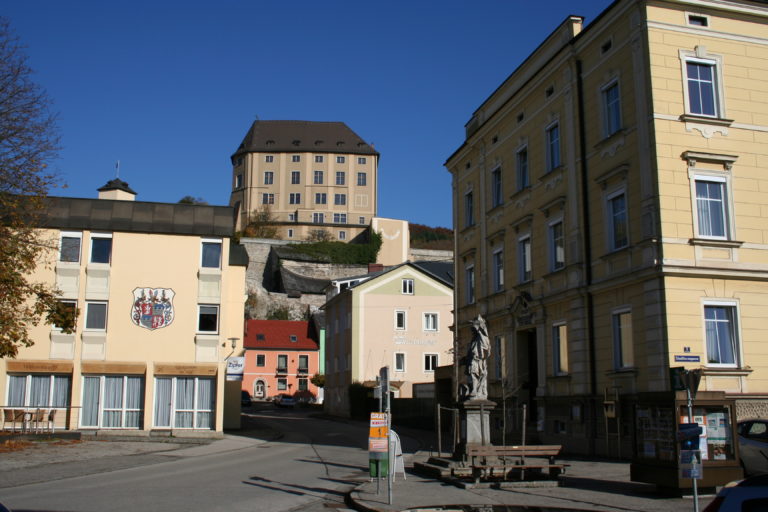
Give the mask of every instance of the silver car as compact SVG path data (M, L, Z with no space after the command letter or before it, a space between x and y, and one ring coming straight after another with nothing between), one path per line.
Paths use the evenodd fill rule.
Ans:
M752 475L768 473L768 420L760 419L755 419L751 420L746 420L738 423L738 436L740 456L746 475Z

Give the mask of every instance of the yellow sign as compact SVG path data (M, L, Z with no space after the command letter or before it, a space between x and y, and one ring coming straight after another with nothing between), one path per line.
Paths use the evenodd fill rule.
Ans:
M370 423L369 438L382 439L386 439L388 434L388 421L386 413L377 413L373 412L370 417Z

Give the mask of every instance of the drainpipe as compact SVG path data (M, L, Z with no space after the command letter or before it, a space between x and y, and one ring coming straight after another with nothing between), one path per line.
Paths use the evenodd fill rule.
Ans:
M597 394L597 381L594 318L594 303L591 288L593 278L591 264L592 260L590 206L587 157L583 81L581 60L576 60L577 90L580 164L581 178L581 187L582 195L581 199L583 226L583 235L584 241L583 245L585 265L585 285L587 328L587 343L589 362L590 393L592 397L590 405L590 423L589 450L591 454L595 454L595 430L597 414L596 400Z

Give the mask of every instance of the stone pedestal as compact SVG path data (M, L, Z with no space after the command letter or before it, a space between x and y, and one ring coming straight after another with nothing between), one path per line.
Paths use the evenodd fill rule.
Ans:
M457 446L455 455L458 458L463 459L466 452L465 448L467 444L472 444L491 445L490 432L490 413L495 407L497 403L487 400L469 400L459 404L460 412L461 436L460 442Z

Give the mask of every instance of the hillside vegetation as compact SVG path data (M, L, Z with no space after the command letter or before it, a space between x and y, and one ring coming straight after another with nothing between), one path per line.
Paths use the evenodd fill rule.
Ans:
M443 250L453 250L453 230L442 227L431 227L424 225L411 223L409 227L410 231L410 242L412 248L420 249Z

